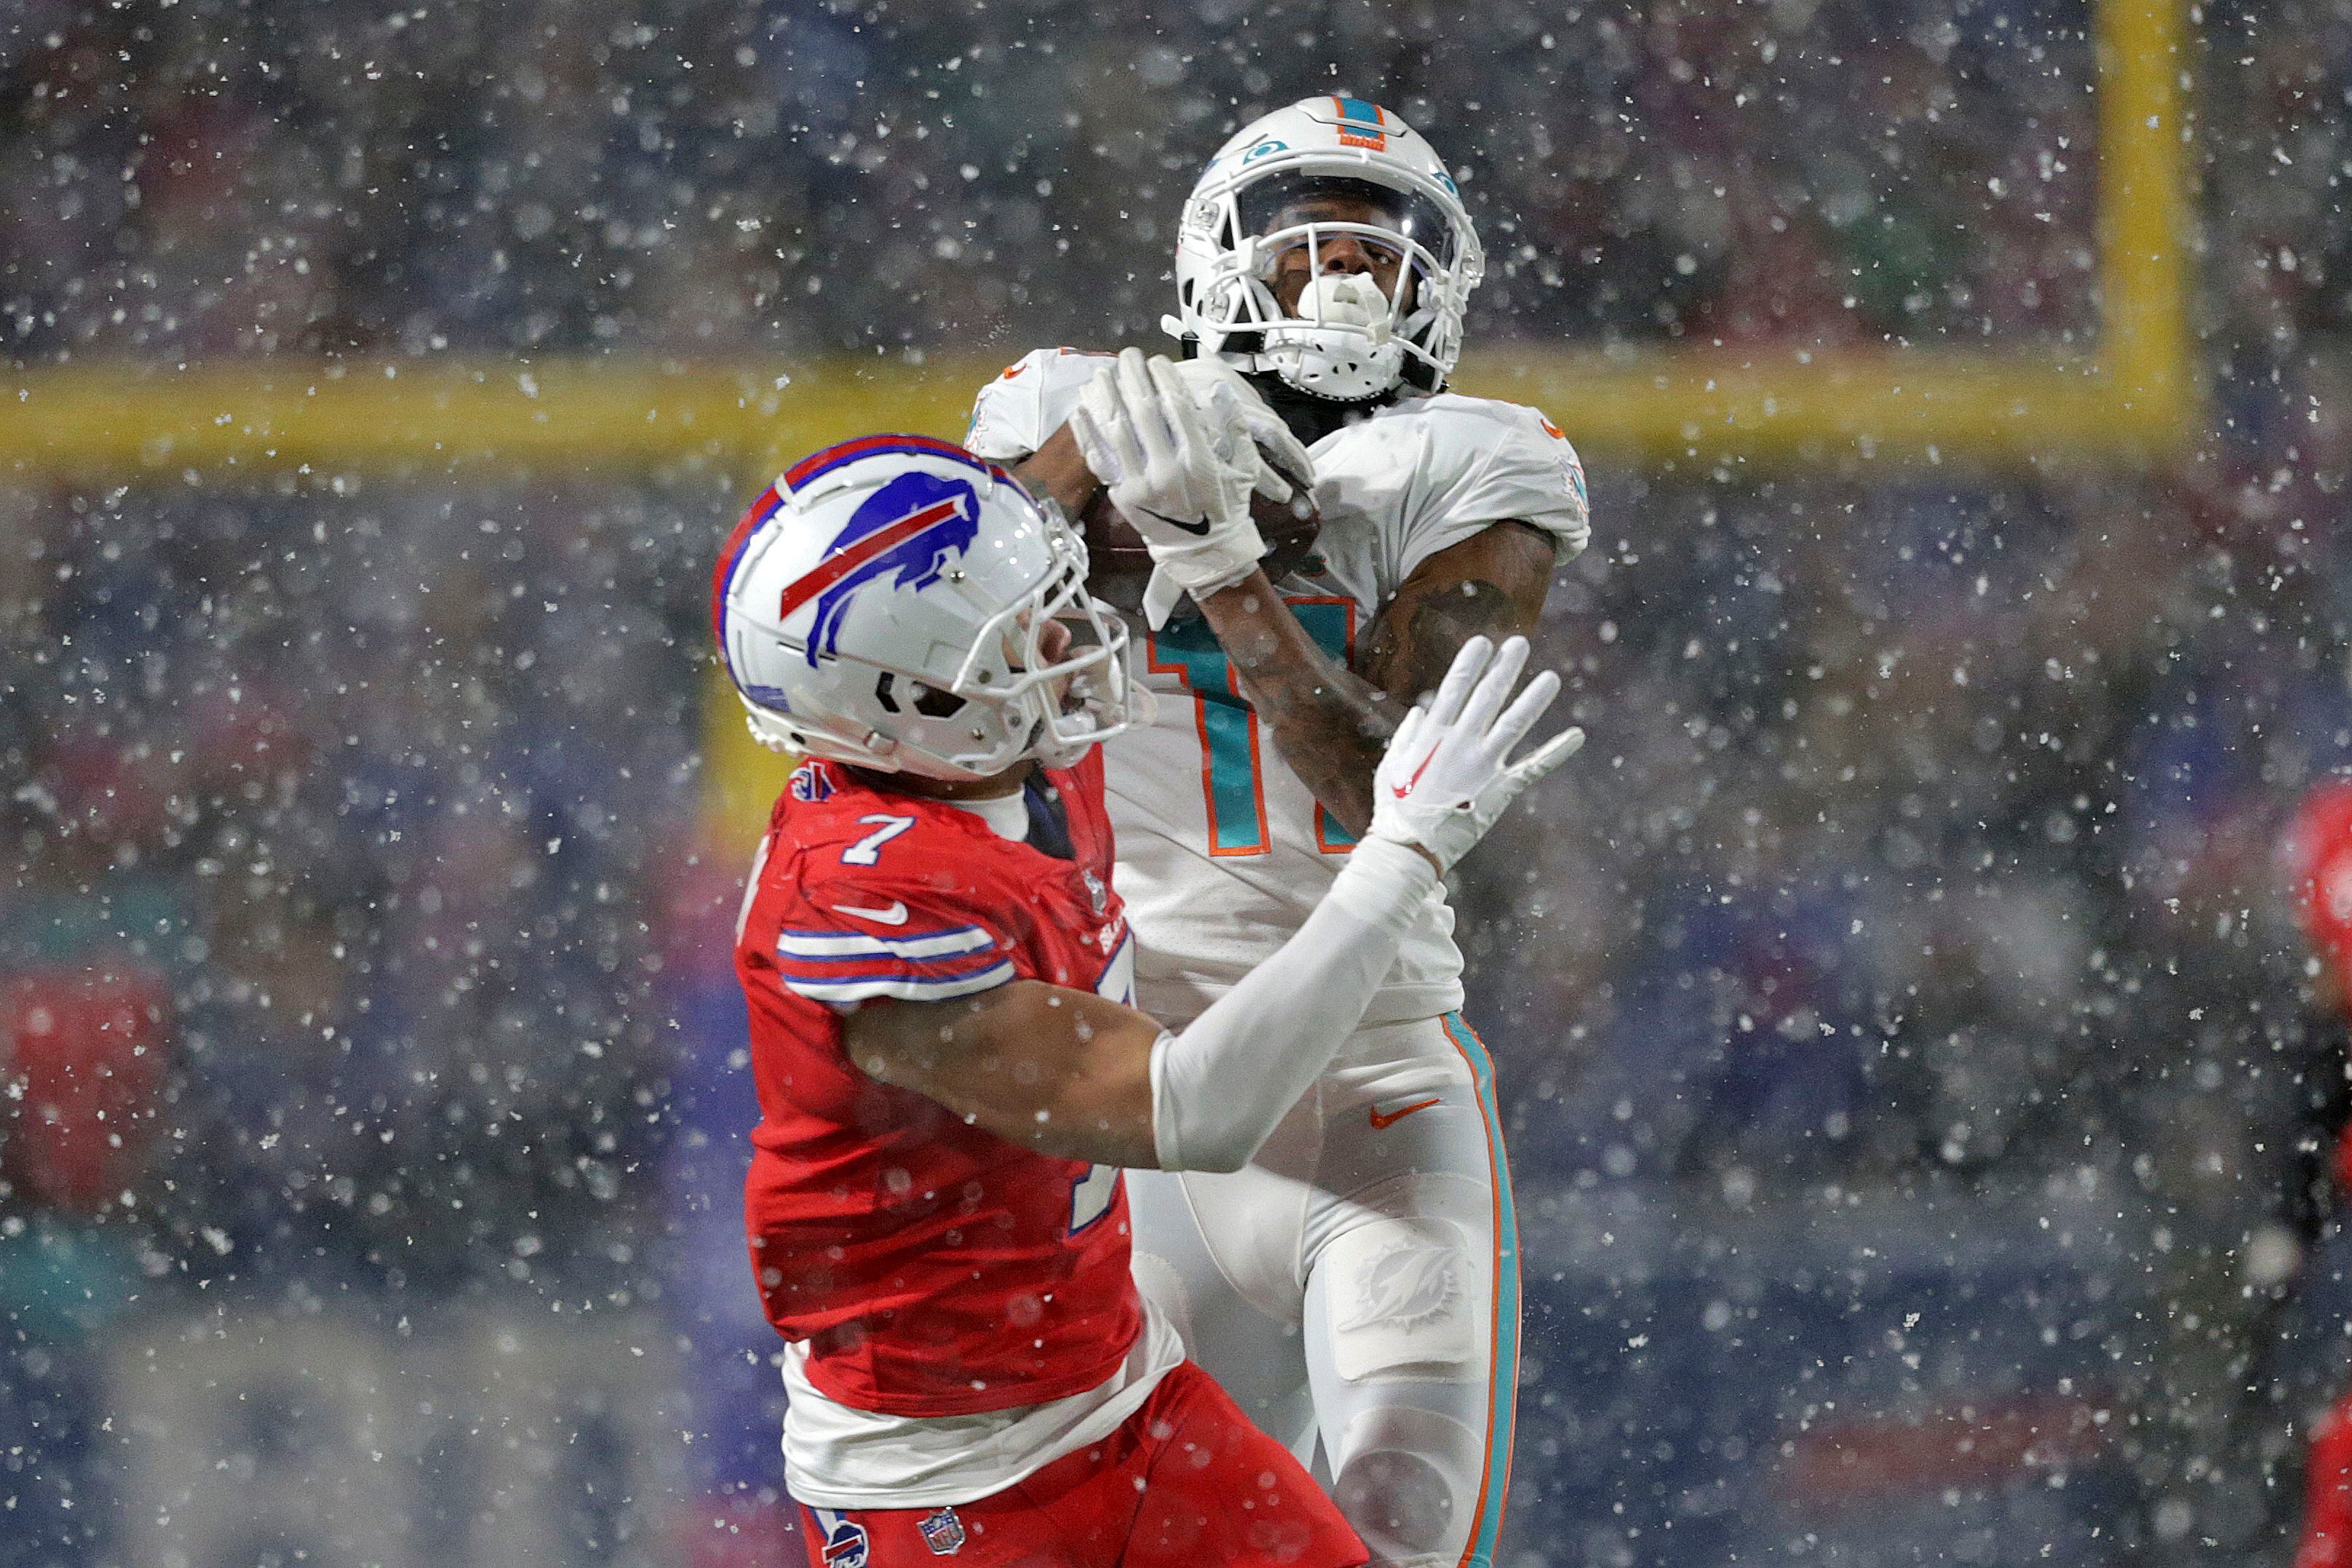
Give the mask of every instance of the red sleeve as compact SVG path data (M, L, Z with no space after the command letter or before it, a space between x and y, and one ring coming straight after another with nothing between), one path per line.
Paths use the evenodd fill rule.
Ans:
M903 878L830 876L790 887L780 901L772 961L780 983L799 996L841 1009L876 999L940 1001L985 991L1017 977L1013 937L970 900Z

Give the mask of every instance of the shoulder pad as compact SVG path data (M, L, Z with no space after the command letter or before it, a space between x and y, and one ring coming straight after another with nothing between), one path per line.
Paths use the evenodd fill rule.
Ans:
M980 457L1004 464L1017 462L1035 452L1066 421L1078 394L1108 354L1065 347L1034 350L1013 363L978 392L963 444Z

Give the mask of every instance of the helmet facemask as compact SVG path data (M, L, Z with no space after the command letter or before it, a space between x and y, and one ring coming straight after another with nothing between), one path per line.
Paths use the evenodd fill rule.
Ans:
M1195 202L1186 220L1210 229L1216 255L1202 278L1185 284L1183 326L1200 333L1205 351L1247 355L1301 391L1335 401L1356 402L1381 396L1404 380L1427 389L1442 385L1460 350L1462 306L1476 273L1465 264L1466 229L1429 197L1366 178L1310 173L1278 167ZM1350 251L1360 269L1332 266L1334 250Z
M760 638L808 674L798 696L739 685L752 736L772 749L950 780L990 779L1029 758L1056 768L1076 764L1090 747L1132 724L1126 624L1086 593L1087 554L1082 540L1050 504L1036 507L1024 495L1045 543L1043 570L1021 591L1007 593L1000 580L986 594L959 569L920 591L935 604L959 604L957 642L871 634L897 621L897 594L869 591L847 612L852 619L829 650L811 655L804 639L738 602L728 614L737 634ZM901 660L880 656L874 650L901 646L931 658Z
M951 695L1027 716L1027 738L1020 752L1053 768L1073 766L1094 746L1129 727L1131 700L1127 658L1129 633L1124 622L1101 609L1084 589L1088 563L1083 542L1056 512L1048 513L1048 541L1054 551L1055 568L1030 596L1001 612L988 622L946 692ZM989 768L952 758L950 761L978 776L1002 771L1010 760ZM1058 651L1048 653L1048 640L1061 643Z

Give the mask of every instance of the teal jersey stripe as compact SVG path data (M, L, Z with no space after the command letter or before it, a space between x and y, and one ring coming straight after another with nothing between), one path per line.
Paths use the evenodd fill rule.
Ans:
M1319 647L1344 665L1351 659L1355 607L1352 603L1336 600L1308 601L1290 598L1286 600L1302 628ZM1318 803L1315 821L1320 846L1326 852L1352 849L1358 838Z
M1503 1521L1516 1416L1516 1385L1519 1355L1520 1289L1515 1208L1499 1111L1495 1095L1492 1062L1483 1044L1459 1012L1442 1018L1447 1034L1470 1067L1486 1134L1495 1189L1496 1258L1493 1402L1486 1449L1486 1472L1480 1511L1460 1568L1492 1568Z
M1199 716L1211 761L1206 772L1213 797L1212 820L1214 849L1223 853L1264 851L1267 846L1255 756L1254 715L1248 708L1210 701L1202 704Z
M1239 695L1226 655L1204 621L1194 619L1173 622L1150 638L1148 659L1154 671L1173 670L1194 697L1204 757L1205 810L1212 854L1256 854L1270 849L1256 766L1255 714Z
M1203 749L1204 808L1212 855L1257 855L1272 850L1264 798L1257 715L1243 696L1225 652L1204 620L1179 621L1147 637L1147 666L1154 673L1174 673L1192 697ZM1351 653L1355 612L1353 601L1331 596L1285 597L1310 639L1343 665ZM1326 852L1346 852L1357 840L1318 804L1315 810L1319 848Z

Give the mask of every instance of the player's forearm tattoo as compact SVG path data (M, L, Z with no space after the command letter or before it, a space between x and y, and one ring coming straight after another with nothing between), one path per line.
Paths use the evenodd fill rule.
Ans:
M1434 691L1461 647L1474 635L1484 635L1495 642L1528 630L1510 595L1495 582L1473 579L1444 591L1418 595L1409 602L1401 597L1375 620L1356 664L1370 682L1409 706Z
M1369 826L1373 807L1372 774L1405 707L1375 685L1335 661L1300 630L1287 610L1274 600L1274 607L1293 634L1255 625L1234 639L1217 627L1246 697L1270 729L1276 751L1317 799L1352 834L1361 834Z
M1032 493L1052 498L1071 520L1081 517L1101 489L1101 483L1088 469L1066 424L1050 435L1037 452L1013 467L1012 472Z
M1436 687L1461 645L1475 633L1496 640L1533 630L1549 584L1554 548L1549 537L1528 524L1502 521L1430 558L1410 577L1360 639L1351 670L1316 645L1261 573L1210 597L1202 607L1239 678L1243 692L1272 733L1276 751L1326 810L1353 834L1368 829L1372 812L1372 775L1398 721L1413 703Z

